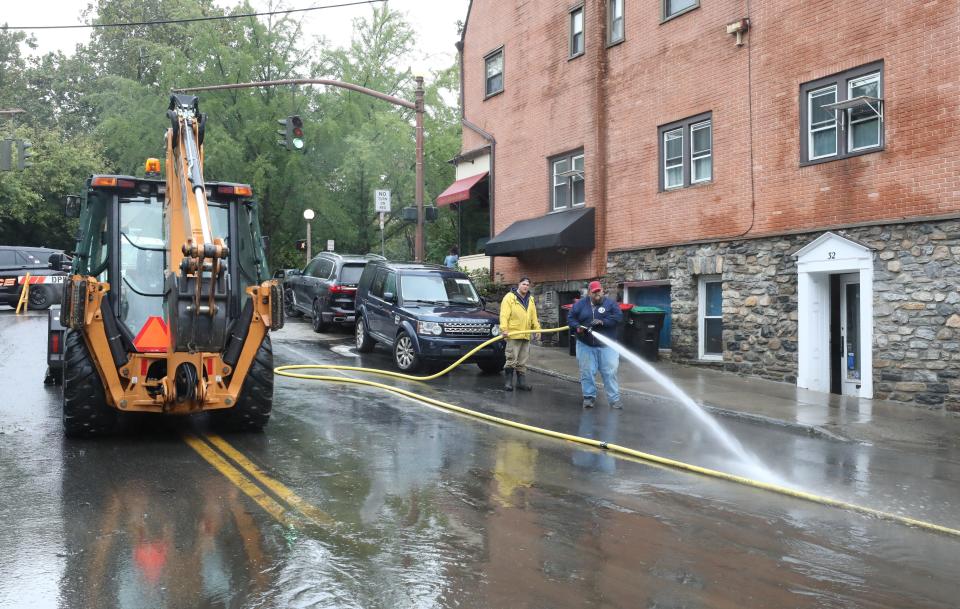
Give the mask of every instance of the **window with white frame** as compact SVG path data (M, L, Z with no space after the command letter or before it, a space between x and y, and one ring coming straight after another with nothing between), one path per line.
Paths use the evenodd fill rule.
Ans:
M665 191L712 181L713 175L712 113L706 113L659 127L660 155L660 190Z
M485 56L485 96L488 97L494 95L503 91L504 84L503 79L503 47Z
M801 125L804 132L801 138L801 164L825 162L877 151L884 147L883 112L883 88L882 63L875 63L801 85Z
M569 56L572 58L583 54L585 49L584 28L584 7L580 6L570 11L570 33Z
M701 276L699 280L698 292L699 300L698 312L699 330L699 358L704 359L722 359L723 354L722 281L719 276Z
M551 209L555 211L583 205L585 204L584 159L583 151L578 151L554 157L550 160L551 176Z
M608 0L607 10L608 20L607 28L608 34L607 44L614 44L623 41L625 36L624 23L624 0Z

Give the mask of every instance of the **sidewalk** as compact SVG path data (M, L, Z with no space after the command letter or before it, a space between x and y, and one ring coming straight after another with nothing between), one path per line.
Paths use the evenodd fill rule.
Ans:
M927 447L932 450L960 448L960 416L954 413L929 410L909 404L882 400L870 400L804 390L790 384L744 377L711 369L661 361L655 365L695 401L717 416L738 418L761 424L783 427L802 433L838 440L883 445L896 443ZM545 347L532 345L529 370L580 384L576 358L569 355L566 348ZM619 374L621 389L628 409L631 396L673 400L667 392L628 362L621 359Z

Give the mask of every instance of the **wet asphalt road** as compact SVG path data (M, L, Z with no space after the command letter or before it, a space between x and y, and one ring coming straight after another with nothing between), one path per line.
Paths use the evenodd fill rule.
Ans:
M57 390L43 386L45 315L16 318L8 308L0 313L0 607L359 607L682 608L957 607L960 540L724 482L616 458L609 454L472 420L374 389L277 378L273 419L264 434L216 436L203 419L130 419L117 437L69 442L61 436ZM627 397L625 411L580 410L577 385L533 375L533 394L503 394L498 377L484 375L472 364L430 384L400 383L404 387L463 406L744 475L770 476L796 488L959 528L960 456L946 448L918 456L887 449L806 437L749 423L721 421L771 472L737 463L673 403ZM346 333L318 337L296 321L274 337L275 363L331 363L390 368L386 350L356 358Z

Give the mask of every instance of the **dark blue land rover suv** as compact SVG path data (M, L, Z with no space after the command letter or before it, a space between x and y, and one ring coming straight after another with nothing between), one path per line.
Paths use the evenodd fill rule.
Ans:
M499 335L498 316L484 309L484 303L466 274L438 265L381 261L368 263L359 281L356 298L356 345L359 352L370 352L378 342L392 349L396 366L404 372L414 371L427 362L436 364L452 362L486 340ZM471 357L484 372L499 372L505 364L504 342L499 340Z

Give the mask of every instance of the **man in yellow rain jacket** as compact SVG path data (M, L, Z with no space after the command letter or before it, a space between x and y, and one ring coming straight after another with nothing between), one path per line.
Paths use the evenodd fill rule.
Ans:
M518 390L529 391L533 388L525 383L525 379L531 334L519 334L520 331L541 329L533 296L530 292L530 279L524 276L515 288L505 295L501 303L500 314L500 326L502 334L506 340L506 366L504 370L506 380L504 390L513 392L514 372L516 372Z

